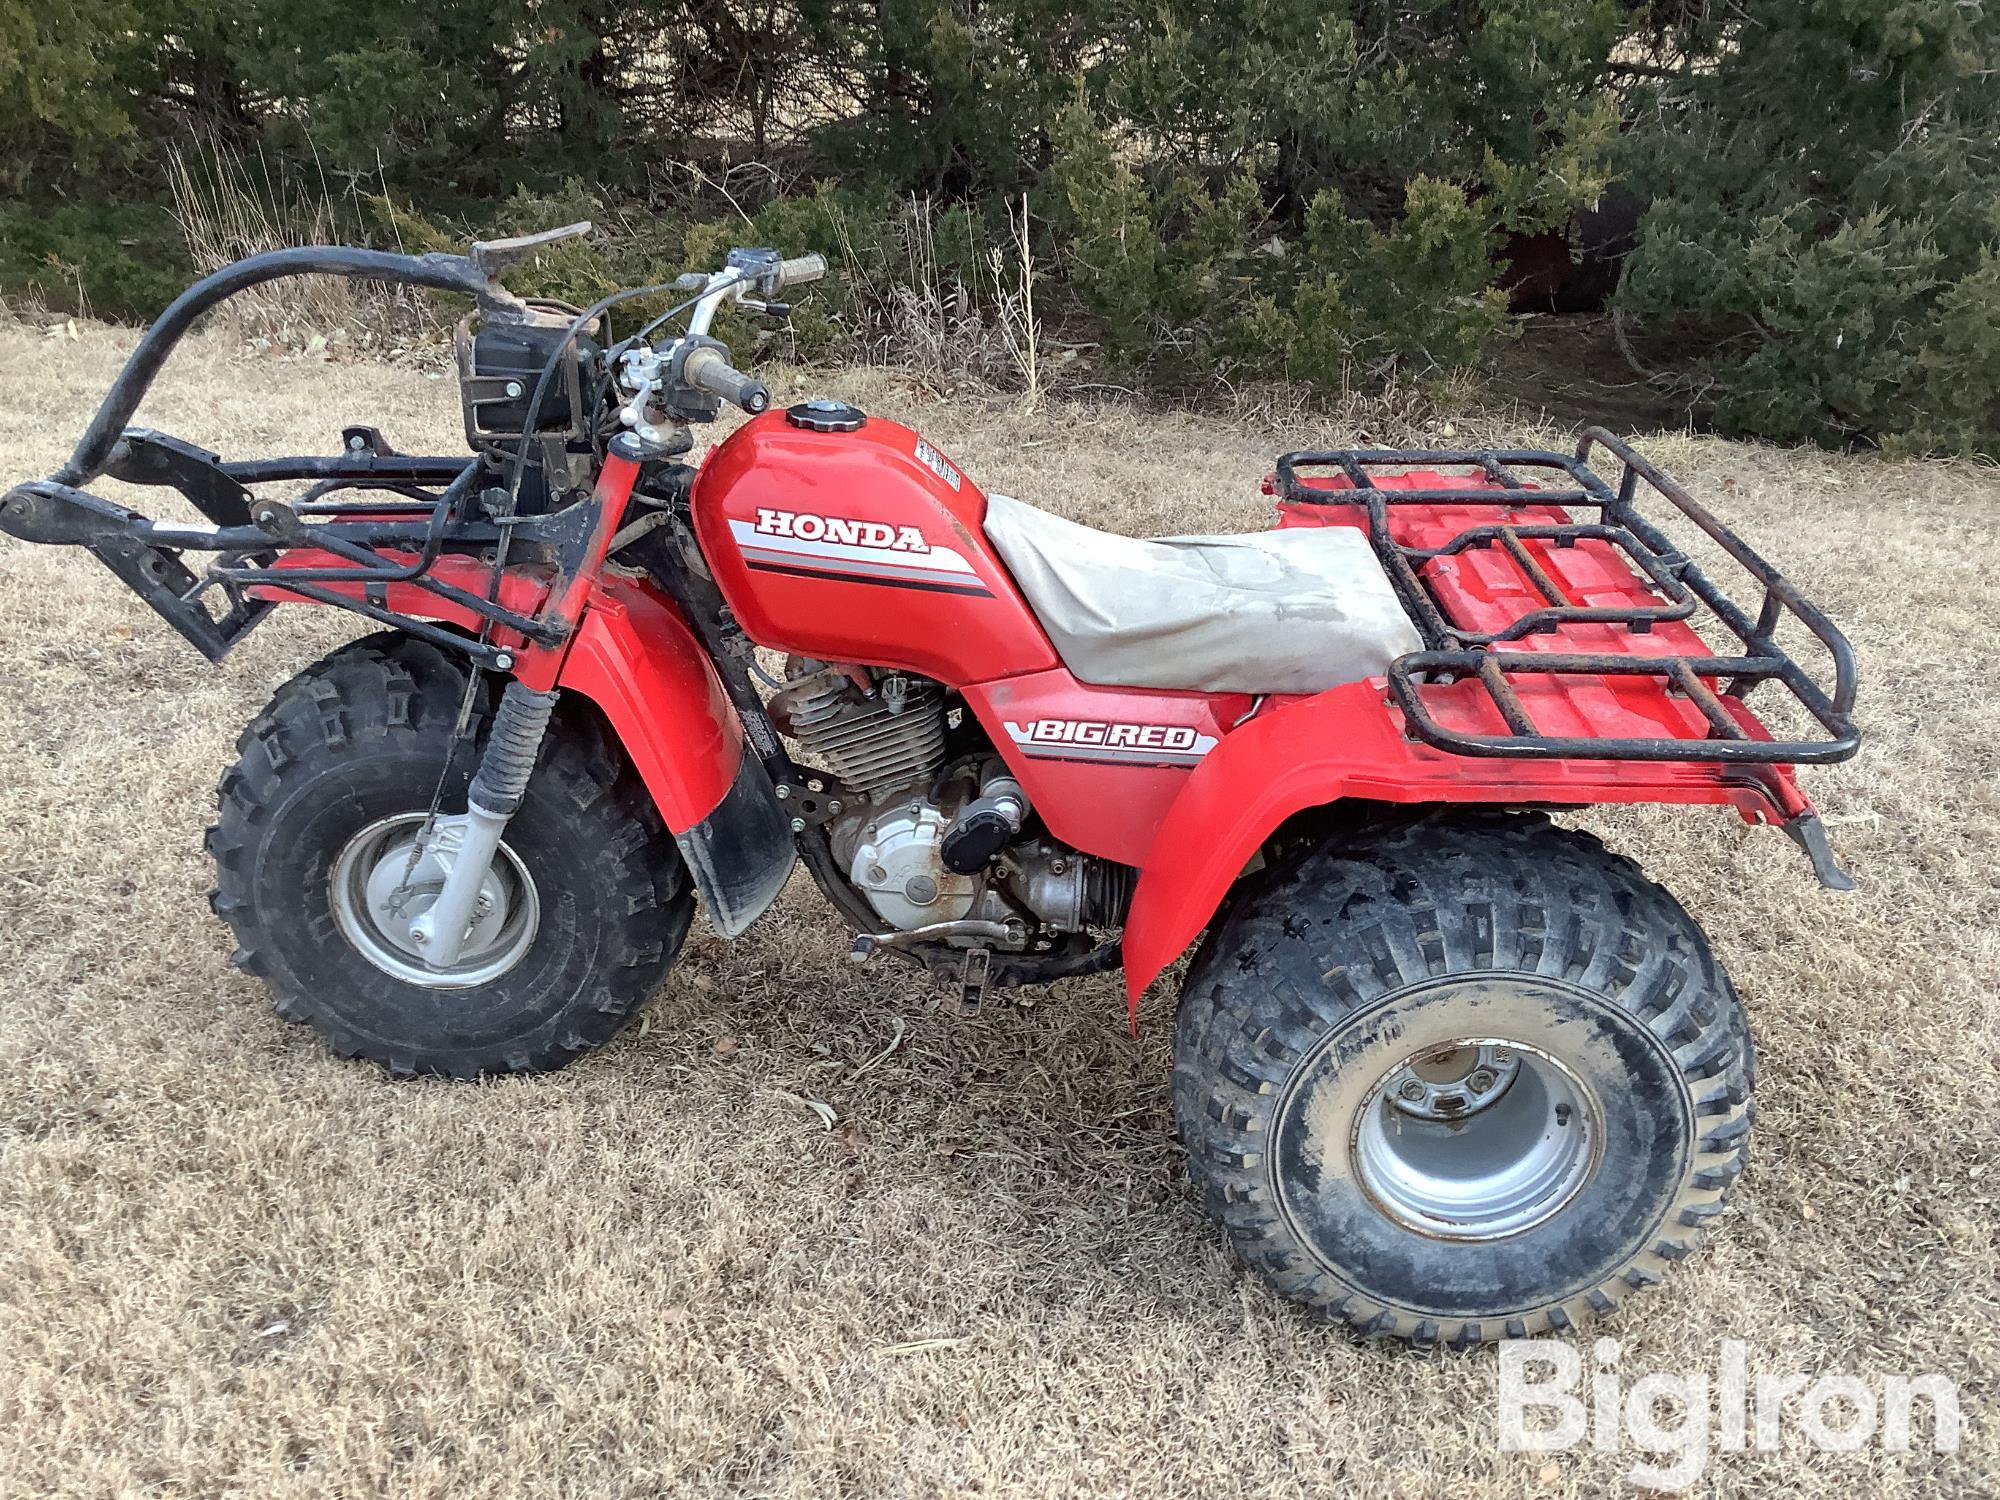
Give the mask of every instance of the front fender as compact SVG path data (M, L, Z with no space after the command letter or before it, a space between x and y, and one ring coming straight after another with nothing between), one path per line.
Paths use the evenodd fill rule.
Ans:
M589 699L602 712L676 839L714 926L725 938L737 935L768 907L788 878L797 853L788 826L761 762L747 750L741 722L701 645L670 600L644 580L608 572L599 582L561 667L556 686Z
M555 685L590 699L609 721L671 831L679 835L711 814L727 792L740 762L744 740L741 724L700 644L671 602L643 581L609 575L600 581L564 660Z

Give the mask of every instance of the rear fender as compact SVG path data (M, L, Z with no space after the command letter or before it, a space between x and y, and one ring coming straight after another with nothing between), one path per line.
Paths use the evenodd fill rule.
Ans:
M1789 766L1571 760L1476 759L1438 751L1409 739L1380 679L1369 679L1267 710L1225 735L1189 776L1145 858L1122 938L1128 998L1135 1023L1140 994L1209 924L1231 886L1275 829L1295 814L1348 798L1384 803L1563 807L1615 803L1719 804L1733 806L1748 823L1782 823L1811 808Z
M1323 753L1284 762L1283 711L1253 720L1225 737L1192 773L1164 819L1143 866L1123 932L1122 942L1129 1007L1135 1027L1141 993L1201 932L1240 873L1272 831L1290 815L1345 796L1345 779Z
M674 836L714 926L723 937L735 937L771 904L790 876L797 850L763 764L747 748L742 725L701 645L671 602L646 581L608 572L599 582L562 665L556 686L589 699L605 716Z

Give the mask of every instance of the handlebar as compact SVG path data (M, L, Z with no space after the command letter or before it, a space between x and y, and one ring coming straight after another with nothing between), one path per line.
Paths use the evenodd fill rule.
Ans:
M734 405L753 415L763 412L772 404L771 392L765 384L729 365L721 353L712 347L697 347L689 352L682 364L681 377L687 384Z

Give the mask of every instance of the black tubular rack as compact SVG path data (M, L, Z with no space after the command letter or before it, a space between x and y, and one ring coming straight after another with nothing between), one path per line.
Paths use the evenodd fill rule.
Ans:
M333 275L461 293L473 298L480 318L497 326L547 323L555 304L522 302L500 284L498 274L544 247L589 231L578 224L536 235L475 244L468 255L406 255L341 246L307 246L264 252L226 266L188 287L142 335L66 463L46 479L26 481L0 495L0 532L35 543L88 549L210 660L219 660L268 615L275 601L261 589L341 607L501 670L511 665L511 653L490 641L390 608L388 589L403 584L536 644L555 645L569 634L565 622L519 613L499 598L497 576L486 593L456 586L432 572L446 552L480 556L496 548L565 577L582 564L595 522L589 506L518 505L524 478L546 488L553 431L513 469L501 454L417 457L397 453L370 426L347 427L339 454L232 462L165 433L127 426L168 356L206 311L257 284L298 274ZM81 489L102 474L133 485L176 488L206 519L202 524L158 521ZM299 549L321 550L337 561L314 567L272 567L279 553ZM309 487L289 504L252 493L256 485L301 483ZM199 574L186 564L189 552L218 554Z
M1276 465L1278 499L1289 503L1365 506L1368 538L1426 646L1392 663L1388 683L1413 737L1436 748L1468 756L1753 763L1830 763L1851 757L1860 738L1852 719L1856 672L1851 645L1820 609L1684 488L1603 428L1585 430L1574 457L1543 450L1345 450L1288 453ZM1536 676L1648 678L1693 704L1707 723L1706 738L1549 735L1538 730L1515 684ZM1474 631L1453 622L1425 574L1432 560L1489 546L1504 550L1543 602L1498 630ZM1689 621L1702 606L1741 643L1734 655L1507 650L1510 643L1575 624L1600 624L1645 634L1664 621ZM1652 588L1654 601L1614 607L1576 604L1524 543L1534 540L1565 548L1587 538L1614 548ZM1595 517L1563 523L1513 524L1505 518L1468 528L1437 547L1406 546L1394 537L1389 517L1394 506L1557 507ZM1754 618L1639 510L1641 494L1675 507L1746 571L1763 592ZM1720 698L1744 699L1766 681L1782 686L1824 732L1824 738L1781 740L1750 736ZM1506 733L1478 733L1441 725L1419 691L1421 684L1478 681L1506 727ZM1774 636L1787 613L1803 624L1832 660L1833 682L1823 685L1777 644ZM1439 467L1476 469L1484 481L1433 488L1384 487L1372 477L1376 471ZM1588 462L1598 448L1620 460L1622 473L1615 489ZM1337 471L1348 487L1327 489L1307 482L1300 470Z

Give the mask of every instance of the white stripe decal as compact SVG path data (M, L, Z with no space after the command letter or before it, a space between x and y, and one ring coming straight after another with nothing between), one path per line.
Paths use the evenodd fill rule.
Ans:
M747 521L731 519L730 528L739 548L796 559L812 559L859 563L900 573L951 575L964 582L978 582L976 569L964 556L951 548L934 546L923 552L906 552L767 533Z
M846 576L887 578L898 580L934 582L961 589L986 591L977 576L872 558L853 561L832 558L808 557L795 552L785 552L759 546L742 548L743 557L750 562L792 567L811 566L812 571L836 572Z
M1031 758L1125 765L1193 766L1202 760L1202 753L1164 752L1139 752L1075 746L1037 745L1017 742L1017 746Z

